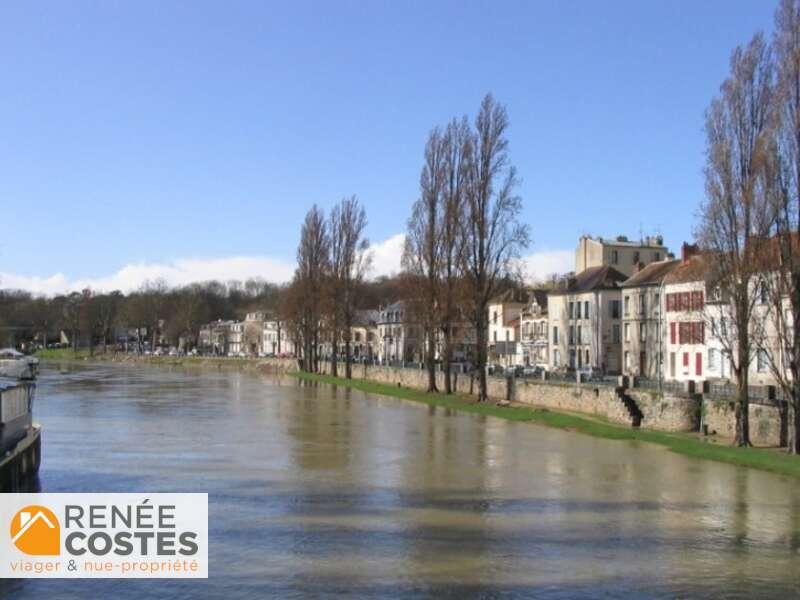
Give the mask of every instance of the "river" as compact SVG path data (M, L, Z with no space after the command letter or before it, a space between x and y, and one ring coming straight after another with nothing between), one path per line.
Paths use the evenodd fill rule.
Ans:
M303 597L335 594L359 597L448 597L483 596L559 598L638 597L795 597L800 589L800 482L768 473L683 457L647 444L611 441L525 424L431 408L421 404L271 376L136 365L69 365L45 368L39 382L34 417L44 426L43 459L38 485L46 492L209 492L210 576L208 580L21 580L0 582L0 595L10 598L222 598Z

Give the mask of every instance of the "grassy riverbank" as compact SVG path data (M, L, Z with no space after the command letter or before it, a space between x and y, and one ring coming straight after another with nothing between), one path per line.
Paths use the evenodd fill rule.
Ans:
M779 450L771 449L739 448L706 441L690 434L676 434L626 427L579 415L525 406L499 407L492 403L477 403L474 397L463 395L444 395L357 379L349 380L325 375L294 372L290 374L300 379L347 387L371 393L395 397L459 411L496 417L513 421L528 422L613 440L636 440L665 446L671 451L691 457L718 461L772 472L788 476L800 478L800 458L790 456Z

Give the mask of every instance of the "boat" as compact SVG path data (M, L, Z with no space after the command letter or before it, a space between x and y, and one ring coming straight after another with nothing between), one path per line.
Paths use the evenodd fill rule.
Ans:
M39 372L39 359L34 356L29 356L13 348L0 348L0 376L4 376L5 369L10 369L15 368L24 375L21 377L17 379L24 379L29 377L35 379ZM30 373L26 378L24 370L26 367ZM13 378L14 375L7 375Z
M4 349L0 353L0 492L11 492L24 490L27 482L38 473L41 460L41 426L33 422L33 407L36 385L35 380L38 373L38 360Z

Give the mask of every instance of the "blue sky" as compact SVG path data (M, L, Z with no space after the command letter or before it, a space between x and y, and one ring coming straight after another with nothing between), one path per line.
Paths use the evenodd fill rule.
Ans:
M696 208L703 195L703 112L726 74L731 50L758 30L771 31L775 1L587 2L83 2L5 3L0 10L0 201L4 226L0 241L0 285L52 291L78 285L125 287L151 275L174 281L259 274L268 279L284 279L291 270L301 219L313 202L327 208L346 195L357 194L367 207L370 239L377 245L376 272L390 271L397 262L398 241L417 191L422 152L429 128L463 114L473 115L487 90L509 108L511 156L523 180L524 218L532 227L534 271L563 265L581 233L607 235L661 232L674 250L691 237Z

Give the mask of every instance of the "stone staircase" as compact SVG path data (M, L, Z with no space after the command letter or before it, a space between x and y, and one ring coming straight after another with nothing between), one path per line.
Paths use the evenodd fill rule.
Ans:
M616 390L616 394L618 398L624 405L631 419L631 425L636 428L640 427L644 415L634 400L629 395L625 393L626 388L622 387L618 387Z

